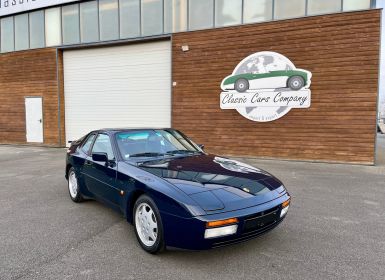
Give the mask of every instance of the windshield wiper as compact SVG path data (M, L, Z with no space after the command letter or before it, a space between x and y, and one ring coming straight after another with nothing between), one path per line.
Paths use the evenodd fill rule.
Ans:
M174 150L173 151L169 151L165 154L175 155L176 154L191 154L200 153L199 151L183 150Z
M163 153L151 152L147 152L145 153L139 153L130 155L129 157L151 157L163 156L167 155Z
M183 154L191 154L202 153L198 151L184 150L173 150L165 153L151 152L139 153L130 155L129 157L154 157L163 156L163 157L172 155Z

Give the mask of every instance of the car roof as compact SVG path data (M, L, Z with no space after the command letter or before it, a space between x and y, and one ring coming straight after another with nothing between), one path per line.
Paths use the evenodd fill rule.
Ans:
M93 132L117 132L128 131L153 130L173 130L172 128L168 128L150 127L144 127L146 128L138 127L134 127L136 128L130 127L126 127L128 128L105 128L92 131Z

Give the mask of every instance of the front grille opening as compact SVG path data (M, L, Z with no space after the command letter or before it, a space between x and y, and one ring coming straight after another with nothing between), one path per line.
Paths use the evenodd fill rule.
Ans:
M244 219L243 234L261 230L274 224L278 222L279 220L279 210L280 210L279 206L278 206L265 211L263 211L254 215L248 217Z

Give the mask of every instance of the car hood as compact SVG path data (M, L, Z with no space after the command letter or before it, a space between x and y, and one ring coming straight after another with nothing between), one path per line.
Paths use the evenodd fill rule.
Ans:
M159 159L140 163L138 163L138 167L145 171L149 172L168 181L186 194L208 213L220 212L237 210L265 203L283 195L286 191L281 182L276 178L267 172L238 161L213 155L201 154L200 155Z

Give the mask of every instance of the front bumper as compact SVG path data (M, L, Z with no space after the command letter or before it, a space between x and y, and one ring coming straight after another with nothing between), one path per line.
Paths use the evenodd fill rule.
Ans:
M286 194L272 201L263 204L248 208L234 211L211 215L200 216L188 219L183 218L164 213L161 213L164 229L165 240L168 247L180 248L190 250L202 250L220 247L245 241L256 237L273 229L280 224L286 215L281 218L280 215L282 208L281 204L291 197L286 193ZM207 222L212 221L228 219L229 218L239 218L237 233L230 235L216 238L206 239L204 237Z

